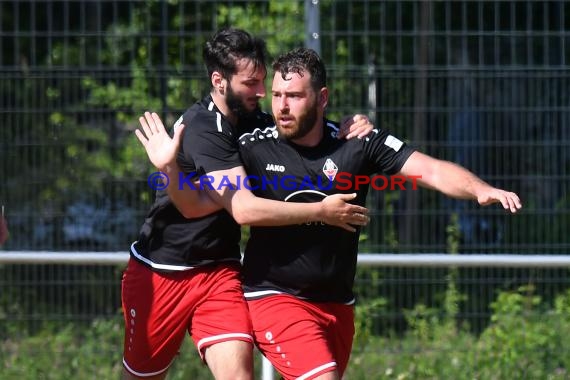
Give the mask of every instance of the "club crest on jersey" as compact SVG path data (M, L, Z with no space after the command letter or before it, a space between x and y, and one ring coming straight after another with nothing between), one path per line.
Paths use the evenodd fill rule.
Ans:
M283 165L273 164L267 164L265 171L279 172L283 172L285 171L285 167Z
M328 157L323 167L323 173L328 177L330 181L333 181L338 171L338 168L334 162L329 158Z

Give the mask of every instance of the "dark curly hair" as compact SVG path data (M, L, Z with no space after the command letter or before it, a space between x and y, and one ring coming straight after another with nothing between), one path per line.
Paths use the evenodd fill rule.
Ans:
M284 80L288 73L295 73L301 76L305 73L309 73L311 76L311 83L314 89L317 91L326 86L326 69L324 64L320 57L314 50L306 48L297 48L286 53L279 55L272 64L272 68L275 74L276 73L280 72Z

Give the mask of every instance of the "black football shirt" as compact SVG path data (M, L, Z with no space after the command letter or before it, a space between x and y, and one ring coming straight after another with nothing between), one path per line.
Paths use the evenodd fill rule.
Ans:
M323 140L316 146L308 148L280 139L275 128L259 129L240 136L240 154L251 183L250 187L257 196L283 201L296 202L317 202L329 195L337 193L358 193L354 203L364 205L369 186L361 185L357 192L353 185L355 175L367 176L379 173L390 175L397 173L414 150L387 132L376 129L363 139L340 140L336 138L339 125L325 119ZM251 235L247 244L244 257L244 290L247 299L254 299L273 294L286 293L312 301L350 303L354 301L353 289L358 249L358 234L318 222L282 227L251 227Z
M239 261L241 257L239 243L241 235L239 226L228 212L222 210L200 218L187 219L173 205L165 191L158 191L156 198L141 228L138 240L131 247L131 255L144 264L161 271L179 271L222 261ZM259 111L249 117L242 117L238 126L231 125L215 105L209 94L187 110L175 125L182 123L186 126L177 161L184 178L194 178L213 171L228 169L242 165L239 154L237 140L240 134L274 124L270 115Z

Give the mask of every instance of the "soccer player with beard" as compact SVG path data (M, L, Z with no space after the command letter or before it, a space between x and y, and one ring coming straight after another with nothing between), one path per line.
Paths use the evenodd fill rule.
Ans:
M189 108L176 124L173 141L181 142L181 146L164 144L171 138L147 140L138 130L137 134L143 144L172 147L176 162L155 165L168 175L171 181L165 191L159 191L141 229L138 240L131 245L131 257L122 279L122 300L125 323L123 379L164 379L170 365L176 356L186 333L190 334L201 356L216 379L253 379L252 328L240 281L240 224L283 225L322 220L350 231L355 231L354 225L364 225L368 220L365 208L347 203L354 195L342 194L317 203L286 203L257 198L248 191L240 191L233 205L234 217L201 191L180 192L175 190L181 185L179 174L201 176L221 172L244 173L236 139L245 132L273 125L272 117L260 111L258 101L265 96L264 81L266 74L264 42L241 30L224 28L205 44L203 55L212 85L211 93ZM157 115L147 113L139 119L146 135L151 136L162 124ZM368 128L367 119L355 124Z
M522 207L518 195L491 186L459 165L430 157L411 148L387 131L377 129L362 139L338 140L339 125L324 117L329 95L326 85L326 70L319 56L311 49L297 49L279 57L273 65L272 110L277 127L258 128L239 137L239 152L256 195L268 199L318 204L339 195L357 191L356 203L364 205L369 186L340 189L337 173L365 176L381 172L418 178L417 183L451 197L475 201L484 206L500 202L505 209L515 212ZM353 291L358 245L358 234L342 230L324 220L277 227L252 226L244 258L243 282L257 346L272 363L285 379L335 380L341 378L348 364L354 331ZM148 126L141 120L147 138L137 133L151 160L157 167L174 161L177 138L169 138L156 115L147 115ZM235 199L248 199L242 192L227 189L208 192L210 196L232 213L241 206ZM219 169L210 173L214 179L245 174L240 168ZM197 195L187 191L177 191L188 199ZM312 183L325 185L317 189L302 187ZM263 184L265 176L272 176L276 180ZM208 199L193 199L207 204ZM200 149L199 143L190 149Z
M483 206L499 203L507 210L515 212L522 206L516 194L493 187L462 167L418 152L385 130L376 129L363 139L340 140L335 138L339 124L324 118L329 94L326 85L326 69L319 56L310 49L301 48L279 56L273 64L272 109L276 127L245 134L240 137L240 153L247 173L255 179L265 175L268 161L285 169L275 174L279 184L282 178L289 178L288 186L264 186L259 182L250 184L256 195L270 199L297 202L315 202L338 193L357 191L356 203L364 205L369 185L340 189L337 173L347 173L364 177L379 173L408 177L415 176L420 186L436 190L450 197L476 201ZM292 226L274 227L252 227L244 256L244 290L251 316L256 344L260 350L272 363L285 379L336 380L342 378L350 356L354 331L353 290L358 248L358 234L347 232L325 223L306 223ZM300 190L300 183L319 183L319 177L325 188Z

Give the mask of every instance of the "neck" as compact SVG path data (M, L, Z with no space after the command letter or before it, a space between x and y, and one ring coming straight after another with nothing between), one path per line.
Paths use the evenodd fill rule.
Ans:
M215 90L211 92L212 99L216 106L225 117L231 124L236 125L238 121L238 117L229 109L225 100L224 96Z

